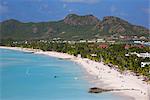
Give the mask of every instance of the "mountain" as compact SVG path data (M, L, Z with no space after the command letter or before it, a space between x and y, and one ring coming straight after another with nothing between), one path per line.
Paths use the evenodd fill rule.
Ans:
M124 35L146 35L147 33L147 36L150 32L149 30L141 26L139 26L133 25L126 21L117 17L111 16L106 16L105 18L104 16L102 23L101 22L99 29L101 29L99 30L103 32L105 31L107 33L111 33L109 34L113 33L117 33L121 35L121 34Z
M68 17L67 15L63 21L65 24L74 25L82 25L80 26L87 25L95 25L99 23L101 21L99 19L92 15L81 16L74 14L69 14Z
M39 23L30 22L26 23L22 22L12 19L1 22L0 23L0 31L1 39L6 39L25 40L42 39L50 39L56 37L60 37L60 38L72 40L77 39L88 39L103 36L107 36L115 34L119 36L120 35L130 35L145 36L149 36L150 34L150 30L147 29L141 26L139 26L133 25L126 21L117 17L111 16L107 16L102 19L104 20L100 20L96 17L92 15L78 16L80 15L72 14L68 14L63 20L48 22L37 22Z

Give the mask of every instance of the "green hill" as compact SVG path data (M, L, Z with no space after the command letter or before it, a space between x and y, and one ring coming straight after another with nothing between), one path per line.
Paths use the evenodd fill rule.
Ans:
M36 23L30 22L26 23L22 22L12 19L4 21L0 23L0 31L1 39L7 39L24 40L43 39L50 39L55 37L59 37L65 39L71 40L71 39L75 40L76 39L88 39L97 37L102 36L115 34L120 35L138 35L147 36L150 34L150 30L147 29L141 26L139 26L133 25L126 21L117 17L111 16L104 17L102 21L95 17L96 16L90 15L81 16L74 14L70 14L63 19L64 20L49 22L40 22Z

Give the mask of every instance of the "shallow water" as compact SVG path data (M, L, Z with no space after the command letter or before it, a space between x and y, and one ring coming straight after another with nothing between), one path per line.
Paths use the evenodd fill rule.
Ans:
M80 66L71 61L61 60L57 58L49 57L50 56L40 55L30 54L18 51L4 49L0 49L0 99L3 100L122 100L119 96L115 96L110 93L94 94L90 94L88 93L88 89L94 85L86 81L83 76L85 76L84 71Z

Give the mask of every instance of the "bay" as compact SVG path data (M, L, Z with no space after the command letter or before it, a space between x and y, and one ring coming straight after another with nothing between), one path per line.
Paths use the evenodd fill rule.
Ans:
M89 82L85 79L86 74L85 73L81 66L71 61L65 60L61 60L57 58L47 56L43 55L38 55L12 50L4 49L0 49L0 96L1 100L122 100L121 97L111 94L112 93L92 94L88 93L88 89L94 85Z

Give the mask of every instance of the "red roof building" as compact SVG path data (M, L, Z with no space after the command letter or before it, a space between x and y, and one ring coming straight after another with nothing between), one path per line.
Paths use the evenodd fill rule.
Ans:
M132 45L126 44L124 47L124 49L127 49L135 47L136 48L144 48L144 45Z
M140 48L144 48L144 45L137 45L134 47Z
M126 44L124 47L124 49L129 49L130 47L130 45Z
M107 48L110 47L106 44L101 44L100 43L99 48L104 48L102 49Z

